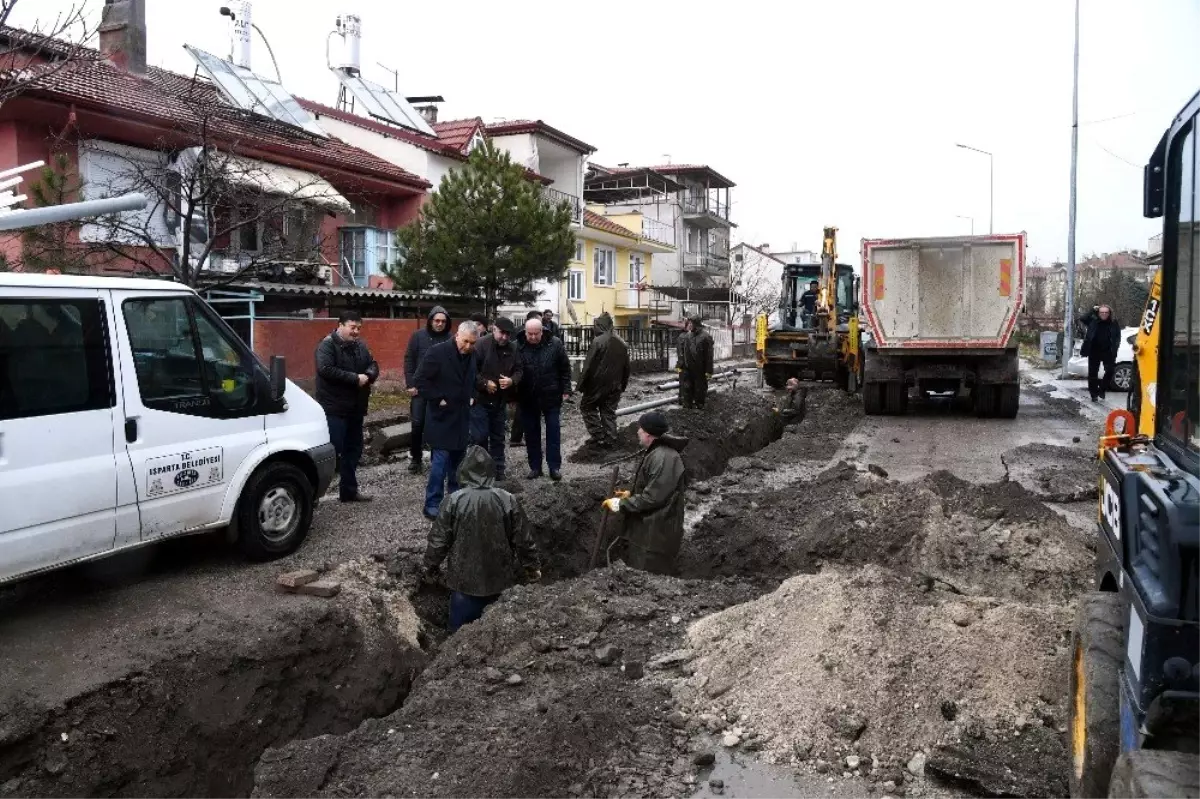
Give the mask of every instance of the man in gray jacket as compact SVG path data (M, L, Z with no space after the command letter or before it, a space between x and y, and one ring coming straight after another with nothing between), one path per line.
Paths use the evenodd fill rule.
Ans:
M421 578L432 580L444 560L447 565L444 583L451 589L450 616L450 632L481 617L486 607L498 599L502 592L515 582L517 566L522 567L525 581L534 582L540 579L538 553L519 502L512 494L495 486L495 466L490 456L481 447L472 445L467 451L459 468L458 481L462 487L444 501L429 534Z

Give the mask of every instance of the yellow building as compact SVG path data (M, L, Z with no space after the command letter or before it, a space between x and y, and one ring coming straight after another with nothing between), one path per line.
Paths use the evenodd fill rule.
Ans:
M559 318L565 323L591 324L603 311L610 313L618 326L647 326L656 315L670 311L666 298L651 290L654 254L674 253L672 229L642 215L637 211L606 214L603 206L589 205L584 213L583 226L577 233L577 250L559 294L563 307Z

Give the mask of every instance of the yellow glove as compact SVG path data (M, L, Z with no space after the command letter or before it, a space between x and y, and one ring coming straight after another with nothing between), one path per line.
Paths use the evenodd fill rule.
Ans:
M711 374L707 374L705 375L706 379L711 379L713 375Z
M619 490L614 492L614 497L621 499L625 499L631 496L631 492L627 490Z
M682 372L682 368L678 368L678 367L675 369L676 373L681 374Z
M620 498L616 497L605 500L602 504L604 508L611 512L615 513L619 512L620 502Z

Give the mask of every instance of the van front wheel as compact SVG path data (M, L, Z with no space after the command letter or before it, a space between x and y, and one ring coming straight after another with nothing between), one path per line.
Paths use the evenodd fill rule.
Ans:
M272 462L263 466L252 476L243 493L238 510L238 543L244 554L252 560L268 560L289 554L299 547L308 533L313 517L313 490L305 474L298 467L282 462Z

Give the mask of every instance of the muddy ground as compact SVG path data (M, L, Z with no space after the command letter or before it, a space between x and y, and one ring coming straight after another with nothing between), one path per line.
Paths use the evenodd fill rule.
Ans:
M513 480L545 557L543 584L514 587L476 623L445 637L446 590L415 587L414 573L429 525L419 516L422 480L389 463L365 469L361 483L378 498L369 507L322 506L312 542L286 562L253 568L192 548L169 570L134 584L57 596L62 581L37 582L0 606L19 613L0 622L0 635L38 642L0 655L0 675L19 688L0 695L0 795L263 795L609 796L711 794L706 781L735 768L748 775L755 760L774 765L772 793L799 795L1063 795L1065 642L1073 598L1091 577L1091 533L1055 511L1090 506L1087 453L1094 434L1076 415L1031 397L1031 416L1008 427L1008 447L966 445L956 457L923 442L944 427L990 437L973 419L917 412L910 418L863 420L860 401L827 389L810 392L803 422L784 428L773 392L743 388L735 394L713 396L706 414L667 409L674 431L689 437L688 529L677 578L644 575L621 565L586 571L610 477L594 456L568 458L563 482ZM343 593L331 600L276 595L270 584L276 572L312 564L342 579ZM565 454L577 451L585 435L577 417L567 416ZM634 429L627 425L617 456L632 450ZM178 569L199 573L186 590L179 589ZM619 464L620 484L627 485L637 461Z

